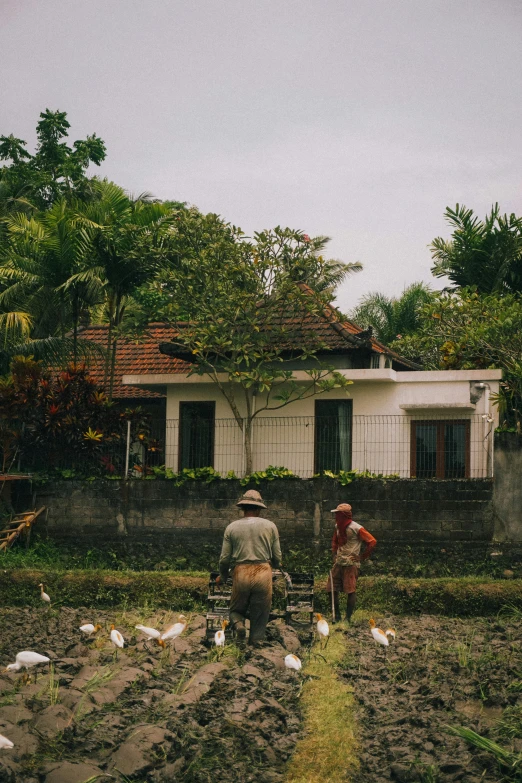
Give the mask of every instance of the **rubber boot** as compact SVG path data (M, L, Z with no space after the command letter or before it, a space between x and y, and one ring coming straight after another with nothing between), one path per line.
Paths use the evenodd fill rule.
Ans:
M346 618L347 623L351 623L351 618L355 609L356 601L356 593L351 593L347 595Z
M246 643L246 628L243 622L237 621L234 625L234 629L238 646L244 646Z

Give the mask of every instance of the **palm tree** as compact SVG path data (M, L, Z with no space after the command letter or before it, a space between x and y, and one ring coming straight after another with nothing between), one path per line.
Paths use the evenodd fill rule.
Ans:
M497 203L483 222L469 209L462 205L457 204L455 210L447 208L445 214L446 220L453 229L452 238L448 240L438 237L431 244L431 253L435 262L431 272L438 277L448 277L453 284L452 288L458 288L474 286L482 293L522 292L522 218L517 218L514 214L501 216Z
M123 189L105 180L93 182L95 198L78 211L78 221L92 237L92 257L84 269L71 277L65 286L66 290L80 283L87 286L90 291L96 291L99 298L103 303L102 318L108 325L108 338L104 382L108 387L109 397L112 397L118 334L131 296L140 286L152 279L162 265L161 246L163 237L170 230L173 212L170 206L152 200L146 193L134 199L130 198Z
M325 293L331 300L335 294L336 289L350 276L362 270L364 266L359 262L344 262L334 259L330 259L325 261L323 268L320 274L316 276L314 280L309 283L312 288L319 293Z
M363 297L358 305L350 314L351 319L364 328L372 327L376 337L385 344L389 343L401 336L415 332L418 328L420 323L420 310L422 306L430 301L433 295L430 287L421 282L413 284L406 288L400 297L391 297L378 293L371 293Z
M48 211L30 216L19 211L5 218L5 241L0 251L0 306L3 312L0 316L0 333L5 350L9 344L11 350L18 347L23 353L29 340L32 348L43 356L71 351L75 362L78 354L78 323L83 310L96 301L96 291L87 283L78 280L71 283L71 278L81 270L88 261L91 250L91 242L88 232L74 220L74 216L64 199L60 199ZM72 339L66 336L72 327L73 333Z
M359 262L343 262L339 260L325 258L324 251L331 238L324 236L310 237L301 231L296 231L288 228L284 229L278 226L271 232L262 232L256 233L255 238L257 242L256 253L258 252L262 241L272 234L278 238L277 276L279 280L288 279L306 284L319 294L323 294L329 299L333 298L336 289L347 277L362 270L364 266ZM266 281L269 288L272 284L271 273ZM271 264L267 266L271 270ZM277 285L275 277L273 281Z

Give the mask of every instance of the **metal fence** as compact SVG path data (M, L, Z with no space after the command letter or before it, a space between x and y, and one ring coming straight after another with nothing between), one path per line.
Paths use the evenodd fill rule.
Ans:
M324 417L257 417L252 426L251 443L253 472L263 470L270 466L284 466L305 479L324 471L335 472L353 470L404 477L433 478L481 478L492 474L493 440L492 424L479 415L453 416L357 415L344 418L340 415ZM216 419L185 427L183 420L167 420L164 439L164 463L174 470L211 466L223 474L232 471L239 476L246 475L245 434L235 419Z
M337 416L283 417L259 417L254 420L251 433L252 471L263 471L269 466L285 467L304 479L326 471L336 472L354 470L402 477L431 478L480 478L492 475L493 455L493 424L482 416L345 415L345 410L340 408ZM241 478L247 473L245 431L234 418L220 419L192 417L188 420L155 420L150 424L147 437L142 443L138 433L131 432L129 442L129 474L133 476L146 475L156 467L164 465L176 473L184 468L212 467L224 475L231 472ZM17 467L28 471L55 468L83 473L124 475L128 444L123 440L98 448L87 469L85 454L61 449L22 455Z

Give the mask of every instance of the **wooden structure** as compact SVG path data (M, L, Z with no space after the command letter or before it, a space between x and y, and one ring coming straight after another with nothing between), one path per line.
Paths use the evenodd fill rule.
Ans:
M45 509L45 505L38 510L29 511L20 513L13 516L4 529L0 531L0 551L6 551L17 541L20 536L24 538L26 546L29 544L32 528L38 518Z

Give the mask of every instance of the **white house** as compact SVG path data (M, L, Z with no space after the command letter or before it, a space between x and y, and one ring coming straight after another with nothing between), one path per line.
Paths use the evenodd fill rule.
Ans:
M354 383L345 391L336 391L294 402L278 410L261 412L255 419L252 434L253 470L262 470L269 465L283 466L306 478L322 471L355 470L420 478L481 478L492 474L494 429L499 416L490 396L498 392L501 370L425 371L388 349L332 309L314 317L313 328L320 332L325 349L320 357ZM191 365L172 344L180 330L166 324L152 324L141 342L120 342L117 353L115 396L145 405L155 413L157 431L162 443L162 461L176 472L185 467L212 467L223 473L234 471L238 476L245 473L244 435L216 383L204 376L190 374ZM107 340L105 327L88 327L81 336L102 344ZM293 372L297 380L310 380L303 370ZM259 394L254 403L262 409L265 397ZM242 413L240 396L236 400Z

